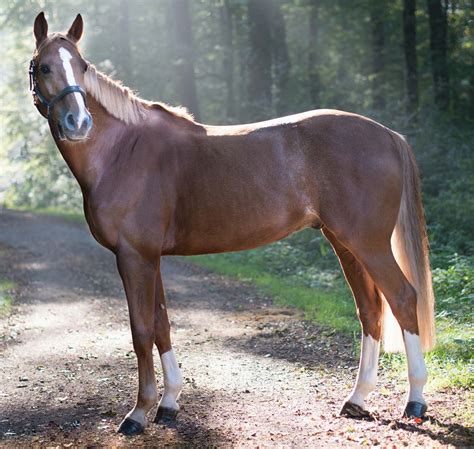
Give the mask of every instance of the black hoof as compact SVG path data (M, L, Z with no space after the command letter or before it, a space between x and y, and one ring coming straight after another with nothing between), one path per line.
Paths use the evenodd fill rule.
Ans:
M178 410L159 406L154 421L154 423L158 423L169 424L173 423L175 421L178 414Z
M403 414L403 417L408 418L423 418L423 417L427 410L427 406L424 404L419 402L413 401L411 401L407 403L407 404Z
M342 416L359 419L371 419L372 417L370 413L371 412L369 412L358 405L348 401L346 402L345 402L339 413L341 417Z
M143 426L139 423L129 418L126 418L120 425L117 431L122 434L127 436L131 436L139 434L143 432L144 430L144 426Z

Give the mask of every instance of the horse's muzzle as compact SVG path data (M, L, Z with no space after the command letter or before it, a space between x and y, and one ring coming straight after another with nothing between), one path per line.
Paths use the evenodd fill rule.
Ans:
M79 141L87 138L91 129L93 125L93 121L91 116L89 112L85 115L81 117L72 113L73 112L68 111L61 119L59 125L60 137L72 141Z

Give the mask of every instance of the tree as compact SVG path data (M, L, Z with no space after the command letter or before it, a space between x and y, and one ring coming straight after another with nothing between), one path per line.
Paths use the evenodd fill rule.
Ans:
M249 76L247 113L246 115L248 120L256 120L267 118L271 115L272 99L272 43L271 22L272 0L248 0L248 11L250 47L248 64Z
M173 18L175 47L175 65L176 71L175 75L177 95L183 105L187 107L194 116L199 120L199 111L196 87L194 65L194 54L192 32L191 19L189 9L189 0L170 0L170 4Z
M416 0L404 0L403 19L404 43L404 50L406 70L406 109L408 115L415 118L418 108L419 97L418 88L417 52L416 45L416 18L415 14L416 8Z
M318 107L320 104L320 96L321 82L319 72L319 47L318 25L319 15L319 0L310 0L309 5L309 18L308 41L308 70L309 92L312 107Z
M229 0L223 0L223 1L219 8L220 18L220 29L223 45L223 58L222 63L223 73L223 77L225 81L227 93L226 106L226 114L228 119L234 119L236 116L234 88L234 54L233 31L234 31L233 18L230 2Z
M385 82L384 78L385 72L385 30L384 17L386 10L385 0L372 0L370 6L371 37L372 67L372 96L373 108L381 110L385 108Z
M271 20L272 26L272 58L274 73L274 78L276 90L275 99L276 113L280 116L288 113L289 97L289 90L290 68L291 66L286 38L286 27L281 7L282 5L272 0L271 4L272 8Z
M448 67L447 58L447 0L427 0L430 32L430 43L431 65L434 87L434 96L435 102L439 109L445 111L448 109L450 100Z
M130 44L130 23L129 25L130 17L129 4L128 0L121 0L119 6L119 26L120 32L118 35L118 49L120 57L118 62L119 66L120 76L125 82L125 84L129 83L131 79L132 73L131 67L132 67Z

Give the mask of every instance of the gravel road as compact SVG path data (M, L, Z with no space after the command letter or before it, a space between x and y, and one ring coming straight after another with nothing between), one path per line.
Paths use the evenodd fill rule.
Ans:
M115 428L133 405L137 384L136 361L132 346L125 299L113 256L94 241L85 227L52 217L2 210L0 214L0 277L11 277L19 285L16 303L9 317L0 318L0 445L4 447L33 445L66 447L104 445L112 446L269 447L313 447L374 445L391 446L474 446L474 434L462 424L469 402L469 391L455 390L427 394L430 419L420 425L398 418L403 407L405 383L396 382L384 373L368 404L379 413L375 421L355 421L338 417L338 409L354 382L357 365L353 338L344 337L304 321L298 312L273 306L271 299L261 294L251 286L210 273L181 258L166 258L163 264L163 275L168 298L174 346L186 381L180 403L183 408L174 427L150 424L143 435L129 438L116 434ZM156 353L157 378L161 388L161 372Z

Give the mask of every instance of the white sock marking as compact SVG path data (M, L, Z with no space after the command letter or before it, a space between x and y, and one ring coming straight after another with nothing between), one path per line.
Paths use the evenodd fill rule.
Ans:
M409 333L405 329L403 333L407 358L409 383L410 385L408 400L411 401L415 401L426 404L423 395L423 388L427 381L427 372L421 347L419 335Z
M176 410L180 409L177 401L182 390L183 382L181 372L172 349L161 355L161 359L164 379L164 392L159 404L159 406L170 408Z
M369 393L375 389L377 378L378 360L379 358L380 342L370 336L366 336L362 335L361 353L359 369L355 386L348 400L350 402L358 405L364 409L364 402Z
M74 75L72 67L70 61L72 57L71 53L65 48L61 47L59 50L59 54L63 64L64 70L65 68L66 78L69 86L73 85L77 85ZM81 127L83 122L87 115L87 113L83 97L80 93L74 92L74 96L77 102L79 108L78 127L79 128Z

